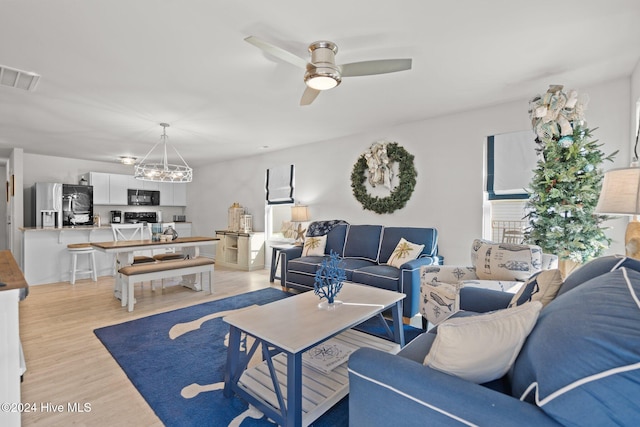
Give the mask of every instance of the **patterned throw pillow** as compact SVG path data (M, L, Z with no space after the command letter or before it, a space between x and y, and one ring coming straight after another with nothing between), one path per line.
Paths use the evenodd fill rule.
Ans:
M325 251L327 236L323 234L323 236L312 237L308 237L305 239L302 254L302 256L323 256Z
M459 311L460 300L459 295L460 283L454 284L435 281L428 283L421 284L421 294L422 298L420 310L422 315L433 325L437 325Z
M495 243L484 240L477 239L473 242L471 258L473 266L476 268L476 273L479 279L484 280L512 280L525 281L542 268L542 249L536 245L529 245L502 243Z
M556 269L552 270L546 270L536 274L529 279L512 298L509 307L515 307L531 301L540 301L545 306L554 299L563 283L562 276L560 270Z
M420 254L424 248L424 245L420 245L412 243L408 241L403 238L401 238L399 242L388 261L387 264L397 268L399 268L405 263L412 260L417 258Z
M535 325L542 306L539 301L513 308L509 308L475 316L453 318L439 325L438 332L431 348L424 360L424 365L443 372L480 384L492 381L505 375L513 364L529 334Z
M284 238L293 239L296 237L295 228L293 222L283 221L282 224L281 229L281 233L282 233Z

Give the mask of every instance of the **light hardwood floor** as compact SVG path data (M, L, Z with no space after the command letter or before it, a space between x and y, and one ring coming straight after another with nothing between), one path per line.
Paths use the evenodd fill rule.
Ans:
M74 287L67 282L30 287L30 294L20 305L20 333L26 360L27 368L22 385L22 402L33 406L38 411L22 414L22 426L113 426L159 426L163 425L92 331L97 328L201 303L271 286L281 289L278 283L269 284L268 270L241 272L215 266L213 294L209 295L192 291L177 284L152 292L148 283L142 289L136 284L136 303L134 312L128 313L113 296L113 277L100 277L97 283L87 279L77 280ZM68 404L90 405L90 411L83 412L68 411ZM61 405L62 411L52 412Z

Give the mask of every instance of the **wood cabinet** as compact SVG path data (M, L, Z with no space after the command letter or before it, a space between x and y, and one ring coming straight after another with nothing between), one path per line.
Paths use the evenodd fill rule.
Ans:
M220 238L216 250L216 264L227 267L250 271L264 268L265 264L264 260L265 244L263 232L257 232L247 233L227 231L216 231L216 237Z

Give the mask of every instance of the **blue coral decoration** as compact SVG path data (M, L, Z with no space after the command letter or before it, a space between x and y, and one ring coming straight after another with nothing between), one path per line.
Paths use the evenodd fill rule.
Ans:
M331 251L329 258L325 258L315 274L314 293L321 298L321 299L326 297L328 304L333 304L336 296L341 290L343 283L346 279L346 274L344 269L340 267L340 259L337 253L333 251Z

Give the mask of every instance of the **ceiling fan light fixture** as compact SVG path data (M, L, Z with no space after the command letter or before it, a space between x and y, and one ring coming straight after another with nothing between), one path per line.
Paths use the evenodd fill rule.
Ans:
M335 87L339 84L341 80L339 74L327 73L321 73L319 69L315 69L313 73L307 72L305 75L305 81L306 85L313 89L320 90L320 91L325 90L331 89Z
M318 41L311 44L308 49L311 55L311 61L307 66L304 80L307 86L313 89L321 91L331 89L340 84L341 80L340 68L335 63L335 55L338 49L334 43L327 41Z

